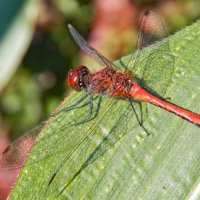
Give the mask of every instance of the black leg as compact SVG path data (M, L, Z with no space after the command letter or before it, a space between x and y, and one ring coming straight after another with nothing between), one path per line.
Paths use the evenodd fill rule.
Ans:
M68 111L73 109L77 109L82 108L90 104L90 100L88 101L83 104L79 106L73 107L72 109L66 110ZM99 96L95 96L94 98L93 96L93 101L97 99L98 97ZM67 108L66 107L66 109L67 109Z
M75 125L79 125L89 121L92 120L98 116L99 111L102 98L101 96L97 96L99 97L99 101L98 102L96 111L94 116L92 118L93 110L93 103L94 99L92 95L91 96L89 104L90 102L90 108L88 116L87 116L82 120L79 122L75 123ZM96 100L96 97L95 98Z
M56 115L64 111L68 111L71 110L76 109L78 104L79 104L85 99L89 96L88 95L87 92L85 95L75 102L75 103L68 107L60 110L58 112L52 113L51 117L55 117L56 119ZM82 105L81 107L83 107Z
M90 120L92 116L93 110L93 97L94 96L90 95L90 107L88 116L87 116L82 120L79 122L75 123L75 125L79 125L84 123Z
M142 106L141 102L138 102L140 110L140 114L141 124L142 124L142 126L144 121L142 111L143 113ZM136 111L135 110L135 112L136 112Z
M141 120L140 120L136 111L133 104L133 101L129 100L130 103L134 113L139 124L147 134L149 137L150 134L144 126L143 123L142 111L142 107L140 103L141 116Z
M83 96L73 104L70 106L66 108L60 110L51 114L51 117L54 117L58 123L57 116L56 118L57 114L58 114L64 111L66 111L66 112L70 110L76 109L78 104L79 104L85 99L89 96L88 95L87 93Z
M96 112L94 116L95 119L97 117L99 112L102 99L102 96L99 96L99 100L97 106Z
M49 187L52 183L60 170L67 161L71 156L73 152L71 152L67 157L63 159L63 160L59 165L49 180L48 184L45 191L47 192L47 191ZM98 115L100 108L100 106L102 98L103 97L99 96L99 100L97 106L96 113L94 117L86 120L87 119L85 119L78 123L78 124L83 123L90 120L94 118ZM92 111L93 107L91 105L90 107L90 111L91 115L90 113L89 116L92 115ZM90 103L91 101L93 104L93 99L91 95ZM79 143L75 146L77 147L81 144Z
M88 95L87 92L85 95L78 100L73 104L70 106L59 111L58 112L58 113L62 111L68 111L76 108L78 104L79 104L85 99L89 96Z
M73 104L70 106L69 106L66 108L59 110L59 111L52 114L52 117L55 117L57 121L56 114L62 113L60 112L65 112L76 109L82 108L88 105L89 103L90 107L89 112L88 116L87 116L82 120L81 121L74 124L75 125L79 125L89 121L95 118L98 114L99 110L102 97L100 96L95 96L94 98L92 94L87 94L86 94ZM94 116L92 118L93 110L93 101L97 99L98 98L99 98L98 105L97 103L97 108ZM90 100L86 102L79 106L78 106L82 101L88 97L88 95L90 95Z

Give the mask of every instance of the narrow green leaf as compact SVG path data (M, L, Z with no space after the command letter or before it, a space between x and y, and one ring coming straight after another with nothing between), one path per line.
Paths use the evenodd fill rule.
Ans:
M200 183L200 129L192 124L166 111L152 105L148 105L148 119L143 124L150 134L150 136L140 127L127 101L119 100L115 100L107 97L103 97L99 115L92 121L76 126L75 127L74 123L84 118L88 113L88 107L60 113L50 119L41 131L41 135L32 151L27 164L21 173L18 181L11 195L11 199L54 199L61 191L63 192L56 198L60 199L177 199L187 199L196 195L197 200L199 196L198 188ZM200 113L200 38L200 20L194 24L177 33L169 38L170 48L174 57L174 69L171 80L165 98L170 97L173 103L195 112ZM61 109L72 104L77 99L85 94L74 92L63 101L60 107ZM50 179L64 158L66 161L51 183L46 191ZM142 65L138 65L134 70L139 77L142 73ZM144 58L148 52L154 50L152 46L143 51ZM98 100L96 98L94 108L97 108ZM122 63L127 61L128 57L122 59ZM154 78L165 75L163 74L158 74ZM34 160L39 161L33 165ZM159 46L163 42L155 44ZM157 63L158 68L161 63ZM159 70L154 73L160 73Z
M35 0L26 1L26 0L14 0L10 1L1 1L0 12L0 67L0 92L4 88L16 70L19 65L24 54L31 41L34 31L35 22L38 15L38 11L37 4Z

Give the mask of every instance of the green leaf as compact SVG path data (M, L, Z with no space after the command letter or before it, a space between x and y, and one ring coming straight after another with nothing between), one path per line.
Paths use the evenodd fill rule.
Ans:
M103 97L101 106L98 116L92 121L76 126L75 127L74 123L84 118L88 113L89 106L66 112L57 113L55 117L51 117L45 125L34 131L36 133L40 132L40 136L35 145L28 160L27 166L23 169L16 185L11 195L11 199L54 199L62 191L58 199L174 199L188 199L194 197L199 198L200 177L199 173L200 169L200 129L192 124L173 114L152 105L148 105L148 119L143 124L150 134L150 136L140 127L127 101L111 99L107 97ZM173 103L192 111L200 113L200 55L200 20L194 24L177 33L169 38L170 48L175 59L173 74L165 97L170 97ZM79 93L74 92L64 100L59 109L61 109L72 104L77 99L84 95L83 92ZM64 158L66 161L54 179L50 179ZM142 72L142 65L138 66L136 73L139 77ZM154 47L150 47L144 50L143 55L147 55ZM94 108L97 108L98 100L96 98ZM121 60L124 62L129 58L127 57ZM48 182L52 181L47 190ZM39 161L34 164L31 164L35 161ZM156 63L158 68L160 63ZM160 73L159 70L154 73ZM162 44L162 42L155 45Z
M1 15L0 22L0 76L0 92L4 88L16 70L20 63L22 58L28 47L31 41L34 31L36 19L38 15L38 11L37 4L35 0L25 1L27 0L13 0L11 1L1 1L0 11Z

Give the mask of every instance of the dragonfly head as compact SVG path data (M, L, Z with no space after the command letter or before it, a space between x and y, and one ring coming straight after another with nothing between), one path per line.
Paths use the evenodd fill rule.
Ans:
M73 89L76 91L81 91L81 90L86 88L87 87L86 80L87 82L87 78L90 73L88 68L82 65L81 65L76 68L77 69L71 70L69 71L67 81L68 83L71 87Z

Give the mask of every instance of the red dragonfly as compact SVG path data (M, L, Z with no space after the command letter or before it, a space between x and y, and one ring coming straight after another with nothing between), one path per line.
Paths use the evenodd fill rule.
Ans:
M200 115L180 107L169 102L156 96L150 92L145 88L139 84L136 77L130 73L117 70L113 63L106 58L89 45L87 43L73 26L69 25L69 29L74 39L81 49L91 57L101 64L106 67L95 73L90 73L89 69L85 66L81 65L74 70L69 72L68 82L72 89L77 91L86 90L86 95L72 106L77 106L84 98L90 95L91 99L91 104L90 115L80 123L87 121L91 117L92 111L92 94L107 95L115 98L129 100L132 104L132 100L139 101L144 101L152 104L168 111L175 114L180 117L190 122L199 127L200 127ZM164 30L162 27L162 22L158 14L151 11L146 11L143 18L140 36L138 40L139 48L143 47L152 43L155 36L162 38L165 34ZM152 19L157 22L158 27L154 28L160 28L149 35L148 31L151 26L150 21L152 22ZM161 59L167 59L168 55L167 55ZM171 65L170 61L168 64Z
M169 83L173 72L173 57L171 54L169 47L168 40L165 39L166 35L161 18L157 13L150 11L146 11L143 16L135 54L131 58L127 66L131 66L130 71L140 63L143 65L143 70L142 77L145 81L133 75L125 68L125 72L120 71L115 65L87 43L74 27L69 24L69 29L76 42L84 52L101 64L104 68L97 72L91 73L88 68L82 65L77 67L75 70L69 72L67 80L69 84L74 90L79 91L83 90L87 93L83 97L70 106L57 112L54 116L57 118L57 115L61 112L67 111L89 104L78 105L89 96L90 111L88 116L75 124L81 124L93 119L93 102L95 99L94 95L97 94L101 97L105 95L118 99L129 100L140 126L148 133L146 129L143 125L143 120L139 118L134 108L134 102L139 102L144 101L160 107L181 117L199 127L200 127L200 115L187 110L168 102L160 96L164 94ZM33 145L41 144L41 153L38 158L29 159L29 163L37 162L55 153L55 149L59 148L56 143L53 149L47 149L48 145L48 136L36 141L37 138L40 131L49 122L44 122L29 133L18 139L8 146L0 157L0 169L22 168ZM56 176L63 166L66 163L73 153L73 151L68 154L58 166L49 181L48 186L52 184ZM140 50L152 44L151 48L155 51L149 51L148 56L144 58ZM71 174L67 184L62 188L61 193L74 179L80 173L81 169L78 169L76 173L71 178ZM76 144L74 149L81 145L89 133L86 133ZM158 46L153 44L158 40L162 40ZM82 166L88 165L90 159L88 159ZM155 63L159 63L162 67L158 68ZM156 88L156 91L152 90L151 87ZM67 137L64 135L58 135L61 137ZM148 79L149 75L152 79ZM90 160L94 160L93 156ZM163 76L159 77L161 73Z

